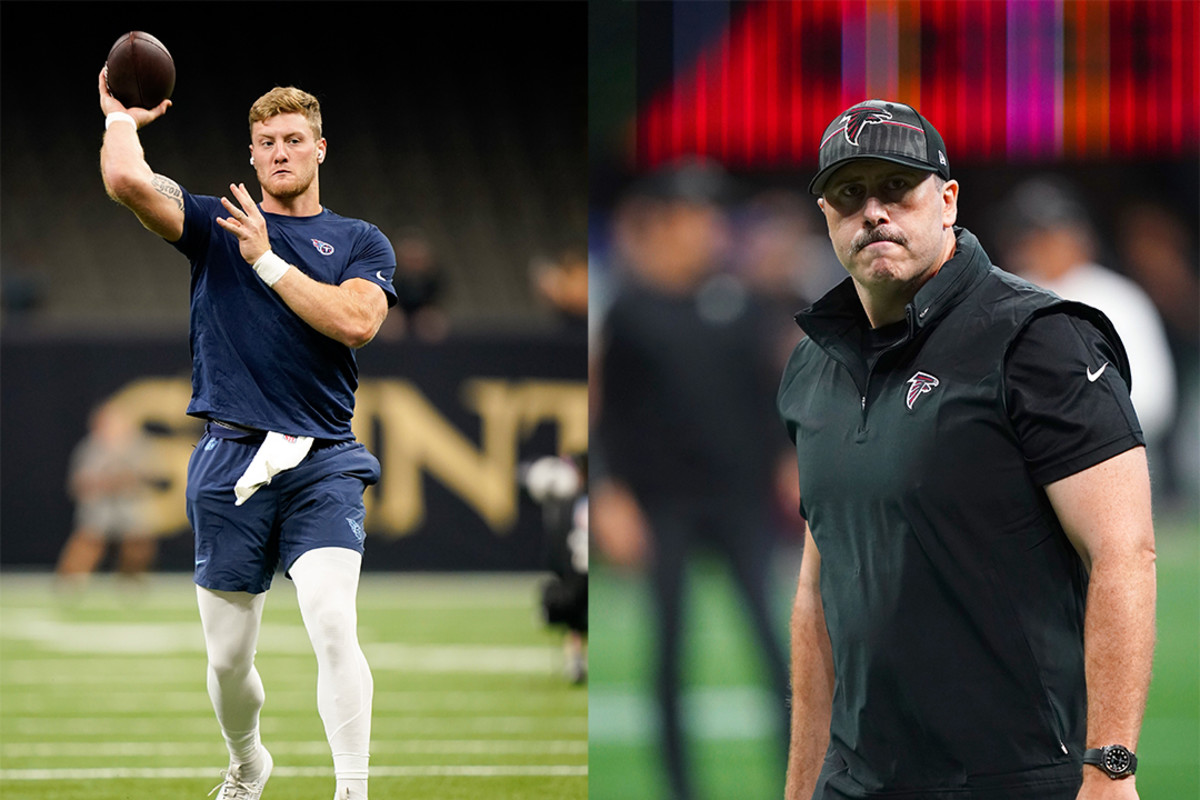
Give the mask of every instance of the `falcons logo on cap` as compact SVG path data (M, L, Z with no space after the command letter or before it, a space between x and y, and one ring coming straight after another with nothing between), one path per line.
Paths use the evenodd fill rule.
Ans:
M846 140L855 147L859 146L858 140L862 131L867 124L880 124L892 119L892 114L885 110L869 106L859 106L848 110L841 120L846 125L843 129Z
M909 388L906 399L906 405L911 410L916 399L922 394L931 392L933 388L938 386L940 382L938 378L922 371L918 371L908 380Z

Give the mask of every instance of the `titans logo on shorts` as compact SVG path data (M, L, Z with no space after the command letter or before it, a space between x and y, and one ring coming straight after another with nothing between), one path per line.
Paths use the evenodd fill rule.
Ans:
M241 506L235 506L234 486L257 450L263 437L224 438L207 431L196 446L188 466L187 514L195 534L195 583L211 590L262 593L268 589L279 566L286 571L303 552L324 547L343 547L363 553L365 540L363 490L379 480L379 462L362 444L353 441L317 442L307 457L296 467L280 473Z

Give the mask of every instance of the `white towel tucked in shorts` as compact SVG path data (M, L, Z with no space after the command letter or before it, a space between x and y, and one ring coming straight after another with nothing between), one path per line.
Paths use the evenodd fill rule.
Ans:
M296 466L305 458L313 444L313 437L287 435L275 432L268 432L263 442L243 474L236 483L235 492L237 499L235 505L240 506L260 488L270 483L272 478L278 473Z

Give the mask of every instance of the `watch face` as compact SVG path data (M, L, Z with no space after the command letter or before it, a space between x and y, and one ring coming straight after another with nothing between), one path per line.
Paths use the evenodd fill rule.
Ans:
M1124 746L1111 746L1104 749L1104 765L1107 770L1113 773L1120 774L1129 770L1131 765L1131 754Z

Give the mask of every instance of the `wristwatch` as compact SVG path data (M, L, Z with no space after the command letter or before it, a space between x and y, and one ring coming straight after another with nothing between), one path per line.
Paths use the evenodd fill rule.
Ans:
M1113 780L1122 779L1134 775L1137 765L1137 759L1135 754L1119 743L1098 748L1086 750L1083 756L1083 763L1094 765L1101 769Z

